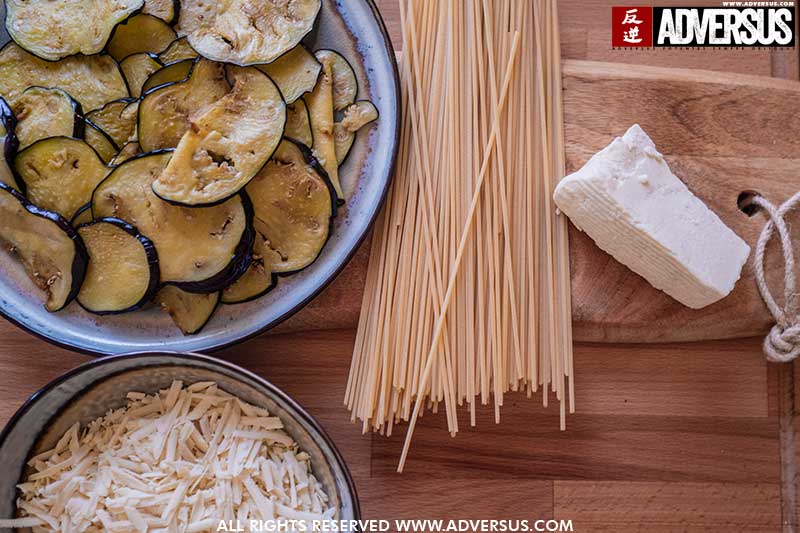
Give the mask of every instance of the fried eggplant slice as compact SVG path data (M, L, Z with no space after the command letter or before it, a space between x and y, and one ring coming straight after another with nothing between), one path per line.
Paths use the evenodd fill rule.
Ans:
M358 93L358 87L356 75L354 70L348 61L340 54L332 50L323 49L315 52L315 56L320 63L330 63L333 80L333 103L335 111L341 111L354 103Z
M117 62L111 57L105 54L90 56L72 56L57 62L47 62L25 51L11 41L0 52L0 93L12 106L25 89L32 86L40 86L62 89L80 103L85 111L101 107L108 102L129 96L127 85Z
M157 17L168 24L172 24L177 21L180 11L180 0L145 0L144 3L143 13Z
M192 126L182 138L164 172L153 184L153 190L159 197L173 203L189 206L214 205L235 195L247 185L263 167L277 147L283 135L286 119L286 106L275 83L260 70L250 67L227 66L232 90L193 121Z
M135 99L124 99L109 103L97 110L91 112L85 117L90 121L97 126L110 137L117 147L121 147L130 142L137 140L136 132L138 115L139 101Z
M309 117L308 108L303 100L299 99L293 104L287 105L287 122L284 135L309 147L313 145L313 139Z
M77 297L79 304L85 309L93 314L102 315L118 314L137 310L150 300L157 289L159 281L159 266L158 255L152 242L146 237L140 234L136 228L121 220L109 218L93 221L81 226L77 230L85 245L89 256L89 260L85 278Z
M146 52L142 52L127 57L119 64L128 85L131 96L138 99L142 93L142 88L144 84L150 76L163 67L157 55Z
M169 47L159 54L160 61L165 65L170 65L170 64L189 59L196 59L199 55L190 45L186 37L182 37L172 42Z
M78 54L91 55L101 52L105 48L115 26L143 8L143 0L112 0L100 2L93 0L6 0L6 27L13 40L27 51L47 61L55 61Z
M55 212L69 221L79 209L91 200L93 191L109 172L97 152L85 141L64 137L55 137L39 141L19 153L15 160L15 169L18 176L25 182L28 198L40 208Z
M262 297L269 292L276 286L277 280L266 260L267 256L271 258L274 253L268 246L266 239L256 231L253 256L253 261L245 274L233 284L222 291L222 303L230 305L246 303Z
M133 54L148 52L157 54L165 50L177 37L174 29L162 20L154 16L145 14L138 14L118 26L108 44L107 51L112 57L119 61Z
M21 261L28 275L37 287L47 294L45 308L51 312L56 312L67 306L77 295L83 281L87 266L88 258L84 245L77 233L63 217L35 206L19 193L5 184L0 185L0 242L5 249Z
M118 152L118 148L111 137L97 125L88 120L85 120L86 127L85 136L85 142L95 150L104 164L109 164L114 158Z
M324 173L306 148L289 140L284 140L274 156L262 171L247 187L247 192L253 203L255 214L255 230L266 238L267 246L261 254L273 272L281 274L294 273L311 265L320 254L330 235L331 220L335 213L336 197Z
M187 81L192 73L193 68L197 61L191 59L187 59L167 65L154 73L147 79L143 85L142 90L142 95L167 85Z
M310 94L304 97L308 110L313 140L312 147L314 156L322 166L334 187L339 198L344 200L344 194L339 179L334 136L333 81L331 62L326 60L316 87Z
M13 112L7 101L0 96L0 144L2 144L2 161L0 161L0 183L4 184L24 193L23 183L19 183L15 176L13 164L17 154L19 146L19 142L16 135L17 121Z
M334 136L337 161L340 166L343 163L349 154L354 143L356 134L359 130L368 124L378 119L379 115L377 108L369 101L359 101L345 109L343 119L334 125Z
M116 167L142 153L138 142L132 141L133 142L126 143L110 163L110 166Z
M177 327L181 330L184 335L193 335L198 333L207 325L217 308L220 301L220 293L216 292L208 294L196 294L187 292L173 286L165 286L156 294L155 301L163 311L168 313Z
M161 173L172 156L171 151L143 154L118 166L94 192L92 204L94 217L112 217L127 220L153 241L159 254L162 282L176 285L185 290L208 293L220 290L237 280L248 269L252 256L253 237L252 224L252 207L244 195L236 196L224 203L210 208L194 209L175 206L161 200L152 192L152 183Z
M270 64L256 66L270 77L279 88L283 97L287 104L291 104L298 100L302 95L313 90L323 66L301 43Z
M274 1L252 0L228 0L221 2L214 0L183 0L179 26L193 47L203 56L213 60L245 66L272 62L297 45L312 29L321 7L321 0L280 0Z
M25 148L40 140L55 136L64 136L78 138L84 138L85 127L82 109L79 103L63 90L33 86L25 90L17 100L13 108L14 114L17 119L16 133L19 140L20 148Z
M175 148L192 125L192 121L202 115L208 107L222 99L231 89L226 77L224 65L201 59L193 68L190 76L186 81L175 83L148 91L140 103L138 132L140 144L144 152ZM254 120L262 117L253 117Z

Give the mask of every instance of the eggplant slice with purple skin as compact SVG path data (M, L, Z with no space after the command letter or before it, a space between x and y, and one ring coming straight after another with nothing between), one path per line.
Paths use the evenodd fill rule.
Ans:
M128 56L120 62L120 67L126 80L131 96L138 99L141 95L144 84L151 75L162 68L163 65L156 54L145 52L141 52Z
M316 59L321 63L330 63L333 80L333 105L335 111L341 111L354 103L358 93L358 85L356 75L354 70L350 64L342 55L335 51L327 49L322 49L315 52Z
M92 193L96 187L110 172L98 153L88 144L82 140L63 137L54 137L36 142L18 154L15 160L15 172L25 184L28 198L39 207L58 213L66 219L71 219L82 206L91 201Z
M271 266L267 262L267 258L271 257L272 251L263 235L256 231L253 253L253 260L247 272L237 281L222 291L221 302L228 305L243 304L257 299L272 291L277 285L277 277L271 270Z
M91 121L86 120L85 142L94 149L101 159L104 164L108 165L114 158L118 152L119 148L108 133L107 133Z
M286 125L286 106L276 85L269 77L256 68L227 65L226 70L232 87L225 96L190 118L190 126L181 139L166 169L153 184L153 190L161 198L175 204L196 207L216 205L239 193L265 165L280 143Z
M307 50L304 45L300 44L287 52L270 64L257 66L257 68L269 76L279 88L286 103L291 104L298 100L304 94L313 90L322 69L322 66L312 53Z
M154 300L162 309L170 315L175 325L181 330L184 335L193 335L199 333L209 322L220 303L220 293L200 294L190 293L169 285L162 288L156 295Z
M334 137L337 161L341 166L348 156L351 150L355 140L357 132L370 123L376 121L379 117L379 112L372 102L363 100L356 102L347 108L341 121L334 124Z
M159 18L146 14L139 14L117 26L107 46L107 53L119 62L130 55L145 52L157 54L165 50L173 41L177 39L177 35L172 27Z
M144 0L117 0L99 3L95 0L70 0L52 1L30 0L6 0L6 29L14 41L27 51L47 61L55 61L78 54L89 55L97 54L104 49L117 25L143 9Z
M190 45L186 37L182 37L172 42L164 51L159 54L159 60L165 65L169 65L186 60L195 60L200 56Z
M160 69L151 75L145 82L142 87L142 93L143 95L168 85L187 81L191 75L194 67L199 60L193 59L185 59L171 63Z
M32 204L17 191L5 184L0 184L0 242L4 248L20 260L29 276L36 286L47 293L45 308L51 312L56 312L64 308L76 297L83 282L87 267L88 257L83 241L67 220L56 214L39 208Z
M182 0L179 26L195 50L205 57L216 61L245 66L270 63L299 44L304 37L311 32L321 8L321 0L284 0L280 2L257 0L231 0L224 2L213 0Z
M96 109L108 102L129 96L128 88L118 64L113 58L105 54L89 56L72 56L57 62L47 62L25 51L13 42L9 42L0 51L0 93L12 106L25 89L32 86L40 86L62 89L80 103L85 111Z
M40 140L56 136L63 136L84 139L85 127L82 106L67 93L60 89L34 86L25 90L16 101L13 107L14 114L17 120L16 132L20 145L22 150Z
M91 203L89 203L78 210L78 211L75 215L70 221L71 226L75 228L79 228L78 227L93 221L93 217L91 207Z
M184 81L158 86L152 89L147 89L139 105L138 124L139 142L144 152L176 148L183 136L191 127L191 115L200 112L212 104L222 99L230 90L224 66L201 58L191 69L189 77ZM153 74L157 77L164 69Z
M151 239L160 255L161 281L194 293L209 293L221 290L239 279L249 267L253 249L252 207L246 195L239 195L215 207L197 209L175 206L161 200L152 192L152 183L161 173L172 156L171 150L139 155L120 165L94 191L92 206L94 217L114 217L128 221Z
M17 180L13 166L19 147L19 141L16 134L17 124L16 118L11 108L5 99L0 96L0 143L2 143L2 160L0 163L0 183L4 184L24 193L24 182Z
M254 224L256 231L265 237L267 245L261 254L273 273L284 275L295 273L311 265L321 253L331 233L332 220L336 213L336 195L324 172L306 147L288 140L284 140L271 160L246 189L254 204L255 215Z
M89 256L89 260L85 278L77 297L79 304L85 309L93 314L102 315L118 314L135 311L151 300L159 285L159 262L157 252L152 242L131 225L121 220L112 218L103 218L80 226L77 230L85 245Z
M139 103L138 99L132 98L127 98L111 102L102 107L87 114L86 118L108 135L116 146L120 148L132 141L136 140L136 133Z

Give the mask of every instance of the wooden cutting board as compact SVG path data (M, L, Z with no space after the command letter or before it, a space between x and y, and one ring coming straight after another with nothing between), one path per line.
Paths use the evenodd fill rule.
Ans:
M778 204L800 189L800 83L772 78L707 71L570 60L564 62L564 97L568 171L578 170L591 156L638 122L654 141L673 171L753 248L766 220L760 213L750 218L738 209L737 200L742 191L757 191ZM721 302L701 310L690 310L654 288L595 246L591 240L573 227L571 233L574 332L576 341L599 342L668 342L750 337L767 333L772 322L754 283L752 257L733 293ZM353 328L357 322L368 259L367 249L362 249L340 279L309 307L278 330ZM772 286L781 291L782 270L775 246L770 247L767 264Z
M766 220L760 213L750 217L738 209L737 200L743 191L756 191L778 204L800 189L800 82L695 70L671 69L569 60L564 65L564 97L568 171L578 170L590 157L636 122L650 135L676 175L753 248ZM571 238L575 338L582 341L625 342L647 342L736 338L766 333L772 321L754 284L752 255L732 295L702 310L690 310L656 289L596 247L589 238L572 227ZM782 291L782 264L773 245L767 262L772 285L778 292Z

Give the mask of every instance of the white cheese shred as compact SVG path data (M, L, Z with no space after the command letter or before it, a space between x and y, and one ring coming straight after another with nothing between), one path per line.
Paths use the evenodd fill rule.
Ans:
M0 521L0 528L29 528L33 533L54 531L142 533L182 531L191 532L214 531L222 520L238 520L245 525L251 520L330 520L336 515L322 486L312 473L310 458L284 430L280 419L219 389L215 383L203 382L186 385L176 380L169 388L151 396L141 392L128 392L126 408L113 410L82 428L76 424L61 437L53 449L39 454L29 461L31 472L18 487L20 494L17 504L19 518Z

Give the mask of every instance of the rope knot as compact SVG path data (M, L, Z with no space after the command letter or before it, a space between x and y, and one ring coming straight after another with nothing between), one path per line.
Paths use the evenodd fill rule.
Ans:
M785 363L790 362L800 356L800 325L796 325L785 327L779 324L776 324L765 339L763 348L768 360L774 363Z
M796 280L794 251L788 226L784 216L800 202L800 191L778 208L761 196L752 197L752 203L763 210L768 215L768 220L759 238L755 253L755 266L756 282L765 304L777 322L763 342L763 350L768 360L775 363L789 363L800 356L800 316L798 316L798 295L796 291ZM776 229L781 242L784 264L784 299L782 306L777 303L768 286L764 266L766 247Z

